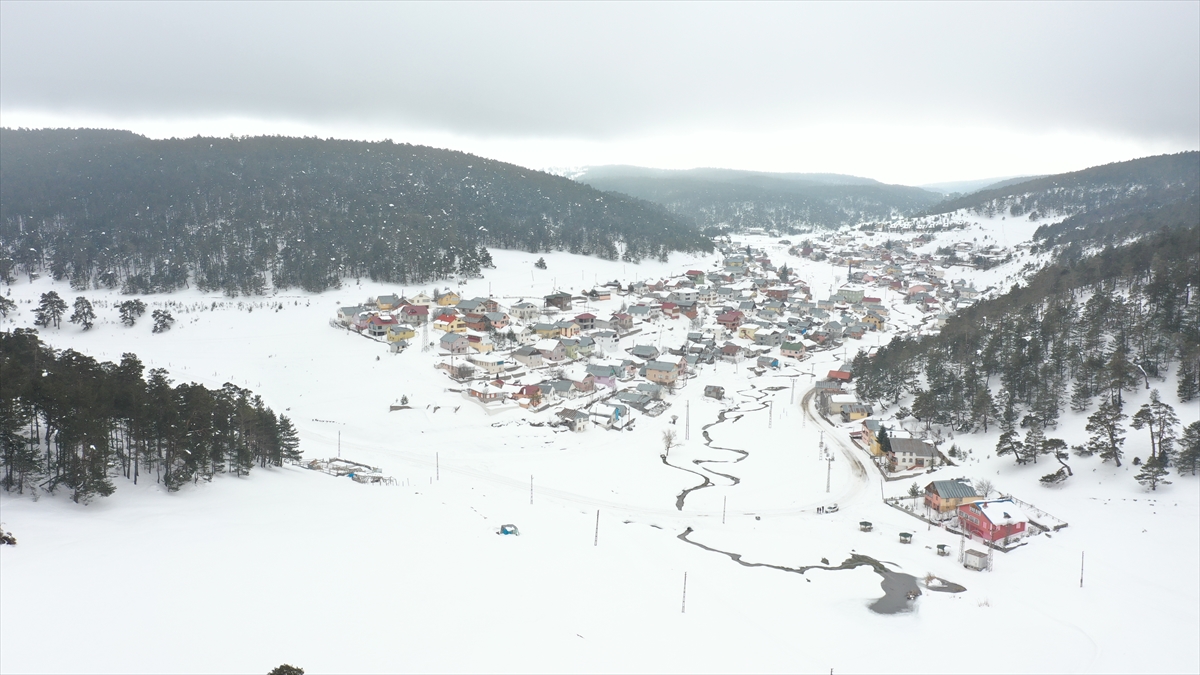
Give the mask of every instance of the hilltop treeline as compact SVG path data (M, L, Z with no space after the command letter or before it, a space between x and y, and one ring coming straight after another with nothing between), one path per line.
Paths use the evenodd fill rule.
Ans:
M1123 393L1160 382L1175 365L1180 399L1187 402L1200 397L1200 304L1195 296L1200 284L1200 225L1165 229L1136 243L1106 249L1094 256L1052 264L1034 275L1026 285L954 315L938 336L918 340L897 338L872 356L861 354L853 362L860 396L894 405L912 395L911 409L903 410L922 422L967 432L998 425L1010 432L1016 427L1053 429L1065 407L1084 412L1099 401L1120 416Z
M205 290L221 289L232 295L260 293L268 287L324 290L349 277L410 284L457 275L474 276L492 263L487 246L536 251L558 250L635 261L676 251L710 250L712 243L686 224L650 202L601 192L559 177L463 153L405 144L274 137L153 140L120 130L0 130L0 277L45 270L79 289L91 286L123 289L131 293L167 291L193 283Z
M173 385L164 370L154 368L144 377L144 366L134 354L124 354L120 363L100 362L72 350L55 351L39 340L36 331L20 329L0 333L0 459L4 464L0 484L5 490L68 490L73 501L85 503L97 496L109 496L115 489L113 478L121 476L134 481L151 479L174 491L190 481L210 480L219 473L244 474L255 466L277 465L300 458L296 431L287 416L278 416L251 392L228 383L214 391L194 383Z
M838 177L818 176L814 178L791 174L763 174L739 171L704 169L685 171L658 171L626 167L599 167L583 174L577 179L599 189L619 192L664 205L671 213L693 220L699 228L712 232L724 229L761 228L785 233L802 228L819 227L833 228L917 213L938 202L940 195L917 188L843 177L840 183Z
M964 209L985 215L1030 216L1034 221L1043 217L1066 216L1061 222L1040 227L1034 237L1047 245L1095 241L1119 243L1122 238L1148 233L1176 223L1196 224L1196 201L1200 191L1200 153L1193 151L1143 158L1093 167L1079 171L1042 177L998 186L938 204L929 213L938 214Z

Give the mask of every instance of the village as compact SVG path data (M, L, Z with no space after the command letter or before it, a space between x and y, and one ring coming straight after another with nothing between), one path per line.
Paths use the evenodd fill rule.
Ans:
M1006 552L1024 544L1025 537L1061 529L1066 523L1009 494L994 498L986 481L981 491L969 478L929 481L918 491L920 477L956 463L940 449L942 439L905 426L855 395L851 359L861 350L872 350L898 334L935 334L955 310L978 301L986 293L961 280L945 280L950 265L974 266L971 256L999 259L1007 253L994 245L978 251L969 243L940 249L937 254L918 254L909 249L930 244L930 234L874 245L838 232L800 244L758 236L746 241L719 240L721 258L708 270L694 269L666 278L606 282L574 292L558 290L540 297L465 297L449 288L372 297L361 304L339 308L331 325L384 343L392 353L418 348L446 381L446 389L492 415L521 414L534 423L581 433L589 430L632 431L642 417L656 418L669 410L684 388L701 387L705 398L726 400L726 388L709 382L704 373L720 367L759 377L769 373L812 387L803 399L847 444L873 464L883 481L911 481L908 496L885 498L885 503L919 520L979 543L984 550L959 548L960 562L973 569L991 569L991 550ZM823 289L814 269L840 270Z

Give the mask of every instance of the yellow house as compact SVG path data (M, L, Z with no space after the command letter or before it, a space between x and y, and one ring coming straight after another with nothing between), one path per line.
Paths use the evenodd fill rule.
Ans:
M465 333L468 329L459 317L455 316L452 320L448 321L443 320L433 321L433 328L449 333Z
M377 308L381 311L390 311L399 307L401 299L398 295L391 294L389 295L380 295L376 300Z
M460 296L452 291L449 291L438 296L437 303L440 306L453 306L458 304L461 300Z
M750 323L739 325L737 337L742 339L753 340L756 332L760 327L758 324Z
M882 317L873 312L870 312L864 316L862 320L863 322L872 326L874 330L879 331L884 330L884 325L885 323Z
M411 304L430 306L433 302L432 298L424 292L421 292L410 299Z
M546 339L551 339L560 337L561 333L561 329L557 324L543 323L538 323L533 326L533 331L537 334L539 338Z
M416 332L409 326L401 324L389 326L386 337L388 342L396 342L404 340L409 340L415 338Z

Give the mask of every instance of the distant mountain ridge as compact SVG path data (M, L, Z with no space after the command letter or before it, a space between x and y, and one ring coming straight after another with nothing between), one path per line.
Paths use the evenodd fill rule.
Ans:
M1036 236L1048 243L1064 243L1101 238L1130 236L1145 230L1149 223L1180 222L1175 215L1165 219L1152 217L1157 210L1170 209L1176 214L1186 211L1188 202L1195 201L1200 193L1200 152L1192 151L1112 163L1067 173L1014 182L1008 181L985 190L943 202L930 209L929 214L948 213L962 209L990 215L1028 216L1032 219L1067 216L1061 222L1040 228Z
M652 203L623 195L607 194L564 178L464 153L407 144L273 137L152 140L123 130L0 130L0 277L43 269L82 288L95 284L140 293L169 290L191 283L232 293L260 293L269 286L323 290L350 276L410 284L455 275L476 275L491 262L486 246L540 251L557 250L634 261L678 250L711 250L711 243L681 219Z
M806 173L775 173L706 168L686 170L666 170L627 166L587 167L573 176L575 180L605 191L618 192L663 205L672 213L688 218L703 230L722 229L759 228L771 231L787 232L807 227L833 227L873 220L883 220L919 212L942 200L942 195L914 187L885 184L872 179L838 174Z

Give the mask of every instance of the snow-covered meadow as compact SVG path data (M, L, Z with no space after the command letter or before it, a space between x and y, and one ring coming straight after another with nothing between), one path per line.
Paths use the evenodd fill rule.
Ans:
M101 319L86 334L73 324L40 332L47 343L116 362L127 351L179 381L246 386L296 423L307 458L342 456L382 468L399 486L368 486L291 466L193 485L171 495L147 480L136 486L117 478L117 494L81 507L60 496L0 494L0 517L21 545L0 548L0 669L4 672L265 672L285 661L311 672L483 671L826 672L1200 672L1200 574L1200 488L1195 478L1170 477L1175 483L1147 494L1126 468L1076 459L1076 477L1057 490L1038 485L1042 471L989 456L995 435L954 439L972 452L971 461L919 479L979 476L1069 522L1071 526L996 558L992 572L972 572L934 549L960 540L880 502L906 492L909 481L885 483L840 425L832 426L801 407L811 383L856 349L891 339L880 333L759 377L743 364L716 363L669 398L672 406L662 417L639 417L633 431L570 432L526 424L524 410L490 415L447 388L453 384L419 347L392 355L384 345L328 326L337 309L383 293L426 290L352 281L340 291L232 299L191 291L144 300L174 303L175 328L152 335L148 316L129 329L116 320L117 293L75 291L45 279L10 288L19 309L2 328L32 326L32 306L46 290L91 298ZM612 280L652 279L713 266L719 257L683 257L634 265L546 253L547 270L534 269L535 254L493 250L496 267L479 280L441 282L466 297L494 295L504 303ZM798 573L785 569L839 562L861 553L920 578L930 573L967 587L961 594L925 592L909 612L882 616L867 607L882 595L879 575L869 568ZM829 265L786 257L786 246L772 244L771 259L792 265L820 298L842 271ZM621 343L678 346L688 329L684 320L662 322ZM899 330L916 326L920 319L898 304L892 318ZM1058 436L1082 434L1082 417L1067 413ZM1200 416L1160 387L1186 424ZM675 429L681 444L661 459L665 429ZM1130 431L1129 455L1145 454L1146 439ZM726 402L703 397L705 384L725 386ZM838 452L828 464L820 455L821 434ZM676 503L681 492L702 483L701 473L714 483ZM496 536L502 523L517 523L521 537ZM836 502L840 512L818 515L815 509ZM616 310L622 299L616 296L596 309ZM388 411L404 395L412 409ZM900 531L914 532L914 544L900 544ZM871 533L859 532L860 519L875 523Z

